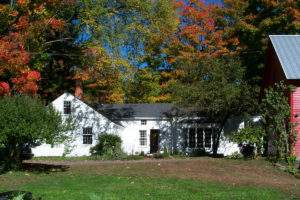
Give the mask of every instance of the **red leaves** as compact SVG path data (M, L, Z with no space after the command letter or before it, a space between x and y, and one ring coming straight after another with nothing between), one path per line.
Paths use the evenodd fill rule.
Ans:
M65 30L66 25L67 25L65 21L60 20L53 18L54 19L49 19L45 21L45 24L49 24L48 23L50 24L52 29L56 31L61 31L61 32Z
M29 94L35 97L37 93L38 89L37 85L36 83L41 80L41 77L39 72L35 71L31 71L27 70L29 71L24 71L21 75L15 78L12 78L11 82L14 83L14 89L18 91L20 93L24 93Z
M50 33L55 36L56 32L61 32L65 31L67 24L66 22L57 17L56 13L63 8L77 3L73 0L50 0L42 1L18 0L13 2L14 6L10 6L11 1L5 1L5 3L0 2L0 23L1 27L0 44L0 80L10 80L7 82L1 82L0 89L0 95L7 95L12 87L12 92L30 94L35 96L38 90L37 83L41 78L40 73L31 69L36 69L36 63L30 62L30 52L36 52L43 51L41 43L47 40L45 35Z
M29 60L29 56L24 47L24 43L23 38L19 33L11 33L7 36L5 36L0 39L0 66L12 72L17 70L21 67L25 66L28 62Z
M0 82L0 96L7 96L8 95L9 97L10 93L10 89L9 84L8 84L4 82Z
M217 5L210 3L210 4L204 0L191 0L187 1L179 0L176 3L180 12L180 18L181 22L180 28L176 34L176 36L171 41L169 51L170 57L169 62L176 62L180 60L191 59L194 57L216 55L228 52L227 46L228 42L223 40L224 32L216 27L215 21L216 19L216 14L214 11Z

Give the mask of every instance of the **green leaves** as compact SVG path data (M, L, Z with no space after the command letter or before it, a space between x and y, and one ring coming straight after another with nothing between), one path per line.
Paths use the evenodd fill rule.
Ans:
M4 151L7 153L2 160L6 160L6 164L8 169L12 167L16 168L20 168L20 158L23 148L30 148L35 147L43 143L47 143L52 145L63 142L67 138L68 134L65 132L72 130L74 126L74 124L71 119L63 120L58 112L50 105L47 107L39 100L24 96L14 96L10 97L5 97L0 100L0 145L2 148L0 154ZM17 161L19 163L15 165Z
M292 151L293 146L295 143L294 137L296 139L297 133L294 129L295 125L290 121L291 112L291 108L289 104L288 98L290 94L293 90L293 86L284 85L283 80L279 84L275 83L274 88L266 89L265 92L265 96L262 100L262 121L266 127L266 131L269 135L269 140L272 141L276 148L276 155L277 159L289 156Z

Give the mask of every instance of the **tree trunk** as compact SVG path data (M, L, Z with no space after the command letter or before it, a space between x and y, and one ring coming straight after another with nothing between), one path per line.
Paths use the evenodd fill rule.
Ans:
M228 114L227 114L216 129L213 129L213 145L212 149L213 151L213 155L216 156L217 154L220 142L220 137L223 130L225 124L230 115Z

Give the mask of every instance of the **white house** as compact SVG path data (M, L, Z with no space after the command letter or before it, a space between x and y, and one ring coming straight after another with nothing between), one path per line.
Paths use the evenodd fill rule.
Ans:
M180 118L176 112L174 104L167 103L149 104L102 104L95 106L91 106L69 93L65 93L52 102L52 105L60 112L64 118L71 117L76 121L76 126L75 130L69 133L73 137L70 141L52 148L50 145L44 144L38 147L31 149L36 156L61 156L65 154L68 156L76 156L89 155L89 149L97 143L98 135L106 133L119 135L122 140L122 147L125 152L129 154L137 154L143 151L145 153L153 153L163 149L165 145L170 151L188 152L196 148L204 148L207 152L212 152L212 129L213 123L209 122L204 118ZM229 119L223 131L219 148L218 153L224 154L225 156L240 151L238 145L228 141L228 136L233 130L237 130L243 126L240 119Z

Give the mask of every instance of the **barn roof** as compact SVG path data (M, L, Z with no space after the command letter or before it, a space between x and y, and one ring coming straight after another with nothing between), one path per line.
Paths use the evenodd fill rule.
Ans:
M174 105L175 104L167 103L161 103L149 104L151 103L145 104L103 104L97 105L97 110L103 113L111 119L116 120L124 119L137 118L167 118L171 117L171 115L175 114Z
M270 40L274 48L279 60L285 75L287 79L300 79L300 35L270 35Z

